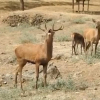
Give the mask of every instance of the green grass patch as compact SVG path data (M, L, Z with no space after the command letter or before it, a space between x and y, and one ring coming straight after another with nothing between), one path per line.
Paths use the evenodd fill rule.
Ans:
M54 41L58 42L71 41L71 38L67 35L56 35Z
M24 33L22 33L19 39L20 43L28 43L29 42L34 43L39 42L39 41L36 36L36 35L31 34L33 33L26 32Z
M20 90L18 89L9 89L1 88L0 91L0 100L18 100L20 92Z
M84 19L80 17L81 18L77 18L73 19L73 21L72 22L76 24L84 24L85 22L85 20Z

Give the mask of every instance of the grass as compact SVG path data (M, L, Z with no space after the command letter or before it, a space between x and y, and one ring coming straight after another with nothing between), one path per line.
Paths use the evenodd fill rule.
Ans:
M85 21L82 17L78 17L74 19L73 20L72 22L76 24L84 24L85 22Z
M35 86L35 81L31 81L29 82L25 85L23 85L24 91L25 89L25 94L23 95L21 95L21 90L17 88L18 89L14 88L2 88L1 86L0 91L0 100L28 100L26 99L31 100L49 100L47 99L47 95L48 95L56 92L53 91L61 91L65 93L66 92L70 92L77 91L81 88L80 87L82 88L87 87L87 83L82 82L81 81L78 85L73 78L71 77L73 76L69 76L67 80L62 79L60 78L56 80L55 81L55 82L48 84L48 85L47 87L43 87L43 83L42 79L39 80L38 85L38 89L37 91L34 86L34 88L32 88L34 84Z
M38 91L41 91L42 93L48 93L48 92L50 93L54 91L61 90L61 91L75 91L76 90L76 84L75 84L75 81L71 77L68 77L68 79L66 80L60 78L54 81L53 83L50 83L47 85L47 87L43 87L43 79L39 79L39 82L38 82ZM35 81L31 81L27 84L27 86L24 87L24 88L26 91L29 91L29 92L32 91L32 89L34 88L35 89ZM33 88L32 87L33 87Z
M96 55L94 54L94 49L93 49L93 55L91 56L91 54L90 54L91 51L90 50L88 52L87 58L84 56L83 59L87 64L93 64L99 62L100 59L100 46L97 47L97 52L96 52ZM89 52L90 51L90 52Z
M82 60L88 64L91 65L89 64L93 64L97 62L98 60L94 57L96 56L91 56L89 53L87 57L86 58L85 53L84 55L80 55L76 56L76 54L74 57L74 54L71 60L71 62L76 63L77 63L81 60Z
M98 44L96 55L94 53L94 46L93 49L93 53L91 57L91 49L89 49L87 53L87 58L85 54L80 55L80 52L79 55L75 56L77 55L73 55L71 60L73 63L77 63L81 60L82 60L88 64L91 65L89 64L94 64L100 61L100 46ZM77 50L80 51L80 49Z
M20 41L19 39L20 43L26 43L30 42L34 43L38 42L38 40L35 35L34 35L30 33L24 32L26 33L23 33L20 37Z
M0 91L0 100L18 100L20 91L19 89L7 89L1 88Z
M29 26L31 25L25 24L23 24L17 28L17 30L21 30L20 33L19 39L17 41L20 43L25 43L30 42L35 43L40 41L36 36L38 35L32 31L35 30L36 31L38 30L34 27Z
M47 87L43 87L43 81L41 80L39 80L38 84L39 90L43 92L44 90L44 92L48 92L49 90L49 92L58 90L71 91L75 91L76 90L75 86L76 88L75 82L70 76L67 80L59 79L57 79L54 83L48 84L48 86ZM27 85L30 87L26 88L29 90L31 86L32 88L32 84L33 85L35 85L35 82L32 82L33 83L31 84L31 82L29 83L30 85Z
M70 41L72 39L67 35L56 35L54 41L59 42Z

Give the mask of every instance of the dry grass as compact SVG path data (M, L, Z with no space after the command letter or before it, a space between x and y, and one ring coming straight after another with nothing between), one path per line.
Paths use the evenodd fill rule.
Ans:
M59 70L62 76L62 79L58 79L52 80L47 79L49 85L45 88L42 87L43 83L40 79L39 84L39 90L34 90L36 89L31 87L35 85L35 79L32 81L25 81L27 82L23 83L25 91L26 89L25 95L21 95L21 91L19 89L20 84L18 84L18 89L13 88L13 85L14 79L7 83L7 84L0 87L0 100L7 100L5 99L12 100L100 100L100 64L99 62L100 58L99 45L98 48L97 55L92 57L89 55L87 60L85 57L84 52L82 56L80 53L76 57L75 55L71 56L71 41L70 36L72 32L78 32L82 34L83 34L84 30L85 29L91 27L95 27L95 26L91 20L92 18L99 19L100 19L100 16L94 15L90 15L71 13L65 13L68 12L72 12L71 5L71 1L67 0L63 0L62 4L60 0L28 0L25 4L25 9L30 9L32 10L25 10L24 12L20 11L16 11L19 9L19 1L15 0L4 0L5 1L0 1L0 15L1 17L0 22L4 18L2 17L6 17L10 14L16 14L16 13L20 15L23 14L28 14L32 16L38 13L42 14L49 18L49 17L53 19L53 21L52 21L48 23L48 27L51 28L51 26L54 20L58 21L59 19L59 23L58 23L55 28L59 27L62 23L64 26L64 30L59 32L55 33L54 39L53 56L54 58L58 55L62 55L62 59L56 60L51 61ZM26 24L18 26L19 27L11 27L6 25L2 23L0 23L0 71L0 80L2 77L2 75L5 75L9 73L14 77L15 69L17 65L15 62L16 58L15 59L14 52L15 48L23 42L36 42L40 43L41 42L43 43L45 36L45 34L36 27L33 27ZM29 75L31 78L35 77L35 74L30 75L31 71L35 72L35 66L30 64L27 64L24 69L23 71L23 75L25 79L29 77ZM99 0L91 0L90 5L90 13L88 14L91 14L91 12L98 14L100 11ZM42 73L41 72L40 77L42 76L43 77ZM75 6L75 9L77 9L77 6ZM10 12L9 14L5 12ZM40 2L43 1L45 2ZM40 68L41 70L41 65Z

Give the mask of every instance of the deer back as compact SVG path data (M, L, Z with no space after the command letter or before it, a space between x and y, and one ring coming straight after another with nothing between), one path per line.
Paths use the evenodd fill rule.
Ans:
M87 29L84 33L84 39L87 41L96 41L98 37L98 30L96 29L94 29L90 28L92 29Z

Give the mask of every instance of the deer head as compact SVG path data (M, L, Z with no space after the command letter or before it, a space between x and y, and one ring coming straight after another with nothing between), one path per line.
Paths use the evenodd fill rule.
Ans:
M42 29L39 24L39 29L40 29L46 33L46 36L53 37L53 35L54 35L56 31L63 30L64 26L59 27L61 28L55 29L54 30L55 22L53 24L51 29L48 29L45 21L45 29Z
M100 21L97 21L94 19L91 20L96 24L96 28L99 29L100 29Z

